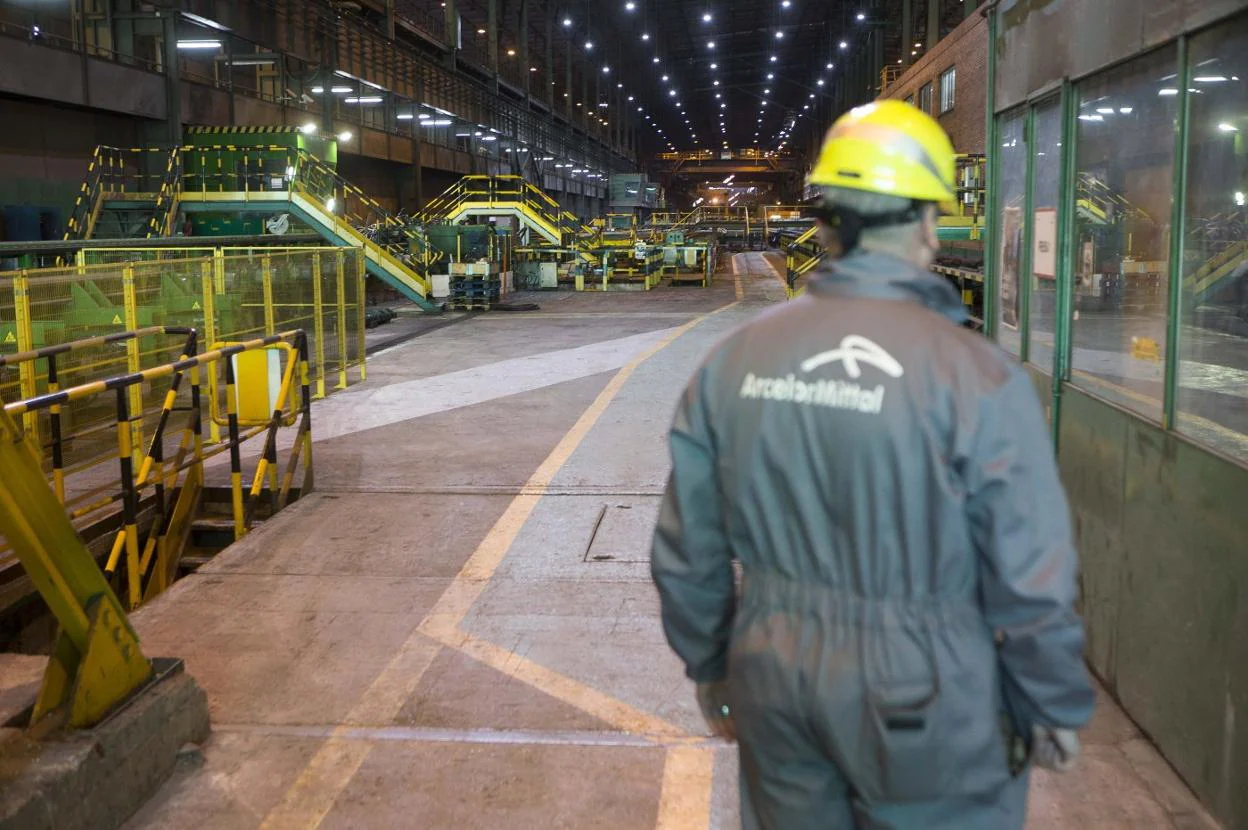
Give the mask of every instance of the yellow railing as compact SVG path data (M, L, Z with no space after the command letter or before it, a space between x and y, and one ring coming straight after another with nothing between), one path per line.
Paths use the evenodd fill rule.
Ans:
M117 488L75 510L66 505L70 518L84 524L119 510L121 519L103 571L111 577L124 567L127 606L133 608L166 588L175 577L177 562L204 480L204 460L229 452L235 539L243 537L253 520L256 502L268 481L275 507L280 509L289 498L295 472L302 457L307 482L311 471L310 410L311 396L307 338L301 330L288 331L239 343L215 344L209 352L199 355L197 330L180 327L155 327L109 334L0 358L0 366L45 363L50 389L42 395L4 404L6 416L17 417L46 411L51 425L52 487L59 503L65 504L66 481L62 464L66 439L61 421L65 407L115 393L112 429L116 436L115 455L120 476L113 483L92 474L92 492ZM58 363L74 353L99 347L171 336L179 338L178 359L135 372L60 389ZM272 405L266 388L245 390L269 416L244 434L239 417L240 390L235 375L235 361L245 352L284 347L289 356ZM146 451L134 443L131 402L130 390L170 379ZM213 368L208 378L209 400L223 386L226 415L221 419L227 432L226 441L205 453L203 430L206 412L202 403L200 367ZM264 434L265 444L246 498L242 489L240 448L244 442ZM276 436L279 428L299 420L300 427L285 471L277 475ZM185 381L189 380L189 396L181 408L187 415L175 450L167 457L169 425ZM144 533L139 528L140 502L148 503L154 514ZM298 408L290 408L296 386L302 391ZM215 372L218 364L223 368L224 384Z
M515 210L544 231L549 236L557 238L566 247L587 252L601 242L600 231L584 224L546 193L520 176L498 176L470 175L462 178L427 205L419 218L424 222L431 223L453 221L465 210L481 207L502 210Z
M30 351L84 339L155 326L177 326L196 329L205 343L248 341L298 327L309 332L309 355L314 395L322 396L364 376L365 255L361 249L317 247L229 256L200 251L184 258L112 263L0 273L0 354ZM59 362L56 383L63 388L118 374L132 373L177 358L176 348L147 337L78 349ZM111 457L108 433L113 411L89 399L66 405L62 420L65 442L61 466L67 475L97 466ZM0 397L10 400L30 398L47 392L52 381L40 366L26 363L0 375ZM142 446L158 421L162 397L146 385L129 388L134 447ZM25 413L24 430L38 440L45 466L51 471L51 426L46 411ZM85 484L66 493L66 503L73 508L88 504L99 495ZM220 440L220 428L210 424L210 440Z

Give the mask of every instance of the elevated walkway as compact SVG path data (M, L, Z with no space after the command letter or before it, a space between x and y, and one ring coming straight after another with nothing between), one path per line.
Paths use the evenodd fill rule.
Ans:
M459 224L476 217L511 217L517 220L518 226L535 234L549 245L570 250L585 262L598 262L594 250L601 242L600 232L582 222L543 191L520 176L490 176L470 175L462 178L427 205L421 215L422 220L429 223Z
M166 150L121 150L98 147L67 228L66 238L90 238L107 233L121 234L118 238L167 236L175 232L172 224L178 213L258 213L279 218L283 214L296 218L333 245L363 249L368 273L399 291L402 295L428 311L437 308L431 301L430 266L437 260L422 233L389 212L377 202L308 152L280 146L248 148L187 146Z

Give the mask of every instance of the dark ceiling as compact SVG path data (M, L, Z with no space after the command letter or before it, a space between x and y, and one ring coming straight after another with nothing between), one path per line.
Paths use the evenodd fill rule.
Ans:
M903 0L543 0L527 0L531 55L544 56L548 14L552 16L556 101L565 94L564 53L571 46L576 75L570 93L579 102L582 71L601 107L613 92L632 97L630 116L638 122L645 151L755 147L768 151L823 129L845 106L871 98L879 66L910 57L901 41ZM937 3L942 30L950 30L961 18L961 0L911 0L913 40L926 44L928 3ZM502 50L515 45L518 38L520 0L496 0ZM469 37L485 24L489 0L457 0ZM847 89L846 68L855 60L860 61L855 88Z

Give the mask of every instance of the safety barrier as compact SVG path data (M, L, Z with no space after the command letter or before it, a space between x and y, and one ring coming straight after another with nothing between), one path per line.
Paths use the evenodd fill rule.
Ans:
M788 296L793 297L798 291L797 284L800 278L812 271L825 257L826 251L816 239L818 227L812 226L786 246L786 281Z
M146 337L182 337L179 359L140 371L50 392L0 406L0 536L9 544L59 624L58 638L30 722L35 729L90 726L153 676L125 613L167 588L173 581L204 486L206 460L217 454L229 452L235 539L246 533L267 481L274 508L279 510L291 496L296 471L302 467L301 493L310 489L312 472L308 343L303 330L293 330L240 343L216 344L210 351L198 354L198 332L182 327L154 327L100 336L0 358L0 366L47 363L49 377L57 378L57 359L106 344L135 342ZM49 489L33 437L19 428L16 417L48 411L54 427L53 448L61 455L60 410L72 402L111 394L114 398L118 479L116 492L83 510L68 512L56 480ZM135 473L132 455L130 389L165 379L169 380L157 427ZM210 388L218 385L217 368L223 369L229 441L205 452L201 370L208 370ZM73 520L107 519L109 510L119 513L119 525L102 572L77 530ZM246 362L266 370L270 350L277 348L288 354L278 389L240 389L236 369ZM241 445L259 434L265 440L250 488L244 495L241 472ZM283 425L298 424L290 457L278 480L277 433ZM273 402L269 417L244 434L240 411ZM175 453L166 456L166 434L173 412L187 413ZM123 605L109 581L122 576L127 600ZM189 377L189 401L178 408L179 392ZM297 406L293 401L296 384L300 390Z
M205 343L247 341L292 329L307 330L312 389L317 398L365 376L364 252L358 248L306 248L271 251L265 248L248 255L215 254L156 261L110 263L3 273L0 277L0 354L32 351L84 339L91 343L59 358L53 380L40 362L0 368L0 397L8 400L32 398L50 391L53 381L62 389L112 375L131 374L177 357L176 348L151 335L102 343L94 337L160 326L195 328ZM64 449L60 465L67 475L97 466L109 456L107 433L113 417L110 408L87 398L63 406ZM144 383L129 388L134 447L142 446L157 423L163 396ZM46 470L53 467L50 418L45 410L25 413L24 430L36 439ZM99 494L67 492L67 505L81 505ZM209 441L221 441L222 426L210 423ZM207 390L214 401L218 392Z
M46 394L3 405L7 415L14 417L45 411L49 413L53 467L52 493L65 505L64 441L61 419L63 406L115 392L116 457L119 471L117 490L68 513L73 520L88 520L120 504L121 526L114 538L104 570L110 576L117 572L124 552L128 608L133 608L171 584L204 481L204 460L229 452L234 538L241 538L251 525L266 479L277 510L286 504L301 457L305 460L305 481L311 481L310 399L307 337L300 329L233 344L214 344L212 350L199 355L197 330L179 327L153 327L81 340L0 358L0 366L46 363L50 389ZM135 372L61 389L58 383L57 358L102 345L135 342L144 337L184 336L178 360ZM278 388L261 397L260 407L272 402L271 414L244 434L240 425L240 398L236 376L237 355L284 346L289 354ZM224 368L225 418L217 418L212 405L213 421L224 420L228 439L205 452L200 368L220 363ZM130 390L170 377L147 449L136 456ZM188 415L169 464L166 468L166 433L184 380L189 373L190 402L180 409ZM266 440L246 499L242 487L241 444L263 433ZM278 428L295 423L297 412L299 425L289 462L278 480L276 442ZM151 529L144 535L139 528L140 494L149 487L153 489ZM286 412L296 383L302 392L299 407ZM213 371L208 388L215 391L222 385ZM94 486L93 494L112 485Z

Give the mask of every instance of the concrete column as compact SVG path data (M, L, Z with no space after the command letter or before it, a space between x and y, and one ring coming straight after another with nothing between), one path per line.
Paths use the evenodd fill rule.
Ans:
M519 15L519 36L518 53L523 80L523 88L526 94L526 99L532 92L532 76L530 60L529 37L528 0L520 0Z
M589 65L583 65L582 74L581 97L580 101L582 105L583 126L587 136L589 132L589 114L590 108L588 79Z
M872 30L871 36L872 38L872 70L874 79L873 84L874 88L881 92L883 84L882 75L885 62L883 30L877 27Z
M499 41L497 0L487 0L487 56L489 70L496 79L499 73Z
M928 7L927 38L927 48L929 52L934 49L940 39L941 0L927 0Z
M546 21L545 62L545 86L546 92L543 97L547 100L553 116L555 108L554 63L554 51L553 47L554 33L554 14L552 9L546 7L545 12Z
M180 79L178 70L177 35L176 29L177 17L175 13L162 13L162 29L164 52L163 59L165 71L167 116L166 121L166 137L171 146L181 146L182 140Z
M457 0L446 0L444 6L445 18L445 39L452 52L459 48L458 35L459 33L457 5Z
M565 54L565 83L564 92L566 95L566 117L570 128L573 122L574 97L572 93L573 78L572 59L572 50L573 48L571 38L568 38Z
M902 0L902 56L903 64L906 68L912 64L912 55L914 39L913 12L913 6L914 0Z

